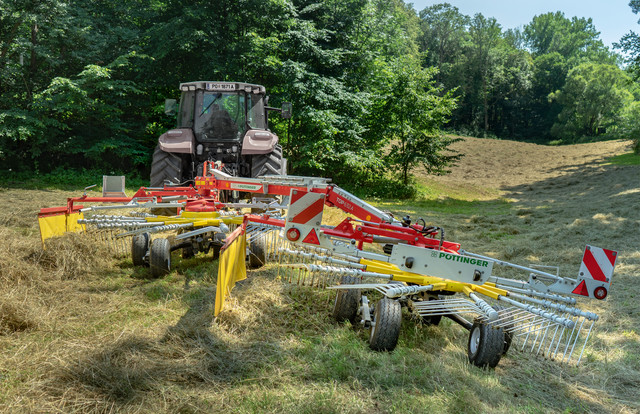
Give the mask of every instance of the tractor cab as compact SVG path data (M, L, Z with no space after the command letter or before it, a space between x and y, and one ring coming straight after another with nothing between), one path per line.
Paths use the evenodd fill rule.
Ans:
M184 183L202 174L205 162L222 163L224 172L233 176L254 177L265 175L282 174L286 173L286 159L283 159L281 147L277 136L269 130L268 119L268 111L279 111L283 118L291 118L291 103L285 102L280 109L268 107L268 99L264 86L240 82L195 81L180 84L181 96L179 106L174 98L165 101L165 113L169 115L177 115L177 127L161 135L154 153L151 171L151 187L161 186L168 182L174 184Z
M202 143L221 142L241 142L249 129L268 130L265 89L263 86L243 83L221 82L191 82L180 84L181 96L180 103L177 113L177 128L192 128L196 142ZM174 104L169 100L169 109Z

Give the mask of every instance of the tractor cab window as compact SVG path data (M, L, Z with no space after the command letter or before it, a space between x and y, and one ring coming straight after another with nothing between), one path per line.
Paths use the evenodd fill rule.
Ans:
M183 92L181 96L180 103L177 115L177 128L192 128L194 123L194 106L195 92Z
M195 119L195 129L196 135L200 135L202 140L239 140L243 135L245 127L245 98L243 94L216 92L203 92L198 96L197 109Z
M248 122L250 127L256 129L266 129L265 111L264 104L264 95L258 94L249 95L249 107L247 113Z

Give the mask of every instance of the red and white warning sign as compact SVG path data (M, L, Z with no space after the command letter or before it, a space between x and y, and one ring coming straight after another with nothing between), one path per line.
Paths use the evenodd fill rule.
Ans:
M290 198L290 204L287 216L287 222L301 224L317 226L321 223L324 205L324 194L296 190L292 190Z
M290 203L287 215L287 220L285 226L285 234L288 240L292 242L298 241L303 243L319 245L321 244L318 232L322 220L325 198L325 194L296 190L292 190L290 196Z
M587 245L584 253L582 262L579 270L578 285L572 292L577 295L587 296L599 299L605 299L608 293L617 257L617 252L610 250Z

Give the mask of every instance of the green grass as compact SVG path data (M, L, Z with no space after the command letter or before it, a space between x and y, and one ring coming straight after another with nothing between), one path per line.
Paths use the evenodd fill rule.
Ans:
M87 187L95 184L97 186L88 191L92 193L102 191L103 175L125 175L126 178L125 183L127 191L134 191L143 186L149 186L149 179L142 179L132 174L126 174L118 172L114 172L106 173L102 171L92 170L80 170L64 169L60 168L50 172L45 173L31 172L2 172L0 175L0 187L27 189L39 189L73 191L80 191Z
M171 273L160 279L150 279L148 267L133 267L130 259L105 258L106 262L79 263L77 272L63 272L37 261L39 251L36 220L26 214L19 224L30 231L14 231L9 225L17 220L9 209L0 215L5 255L0 261L6 280L0 274L0 300L10 300L35 327L0 336L0 412L117 412L351 413L432 412L457 413L541 413L636 412L640 365L637 324L638 304L634 277L640 268L636 242L621 233L605 236L620 247L620 265L609 301L589 305L604 318L595 328L580 368L538 358L525 352L510 351L494 371L468 365L466 351L468 332L446 318L437 326L424 326L405 311L398 346L393 353L373 353L368 346L368 330L331 321L332 291L291 286L276 279L277 265L250 271L248 279L238 283L217 322L212 322L218 261L204 254L186 260L173 253ZM607 230L593 219L593 212L580 213L579 209L594 202L615 203L614 207L634 205L636 194L624 186L614 190L618 197L584 195L574 201L557 197L561 207L544 197L525 203L501 198L497 191L443 183L421 178L418 195L413 201L373 200L375 205L400 217L407 214L447 228L446 239L462 243L464 248L520 263L570 264L572 271L581 258L583 235L571 233L564 224L580 217L591 238ZM33 177L0 178L0 185L18 187L67 189L55 179L72 184L72 192L101 176L90 172L72 177L63 174L39 181ZM12 189L0 192L0 199L26 203L49 194L64 200L66 193ZM637 223L637 216L619 211L629 229ZM77 255L101 256L102 250L81 251ZM606 203L600 211L611 211Z
M616 156L607 159L606 164L619 165L623 166L626 165L640 165L640 155L632 153L627 153Z

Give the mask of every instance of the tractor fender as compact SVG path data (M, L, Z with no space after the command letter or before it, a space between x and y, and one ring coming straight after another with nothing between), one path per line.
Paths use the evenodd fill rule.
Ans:
M243 141L241 154L246 155L267 154L272 152L278 142L278 136L269 131L263 130L249 130L245 135Z
M182 128L178 129L173 129L166 132L161 135L158 140L159 146L163 151L170 153L179 153L192 154L194 151L194 135L192 130L187 128Z

